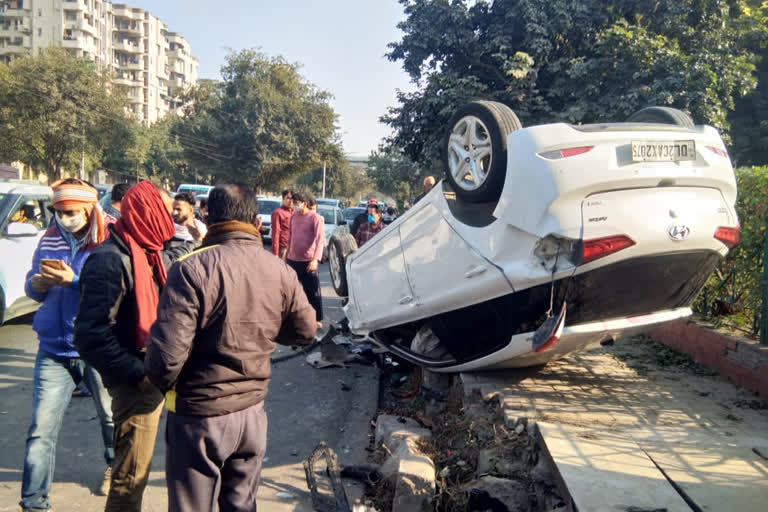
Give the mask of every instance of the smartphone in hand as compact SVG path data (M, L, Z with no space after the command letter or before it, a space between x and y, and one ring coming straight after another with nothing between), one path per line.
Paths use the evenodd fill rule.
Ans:
M44 258L40 260L40 267L47 267L51 269L58 270L64 270L64 264L63 260L57 259L48 259Z

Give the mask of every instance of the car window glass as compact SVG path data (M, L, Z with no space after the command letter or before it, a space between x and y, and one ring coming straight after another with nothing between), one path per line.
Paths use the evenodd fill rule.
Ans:
M53 213L51 212L52 206L52 202L50 198L43 198L39 200L40 206L44 219L44 227L49 227L53 220Z
M40 201L31 198L25 197L12 213L9 219L9 223L14 222L24 223L33 225L39 230L40 230L47 226L46 218L43 212L43 206Z
M258 200L259 208L259 213L265 215L269 215L282 204L278 201L264 200Z

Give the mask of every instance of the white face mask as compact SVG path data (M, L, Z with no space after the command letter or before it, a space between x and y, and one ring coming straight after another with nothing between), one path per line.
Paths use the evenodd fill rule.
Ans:
M83 213L82 212L76 215L64 218L60 214L59 212L56 212L56 216L58 224L65 230L71 233L75 233L81 230L85 226L87 222Z

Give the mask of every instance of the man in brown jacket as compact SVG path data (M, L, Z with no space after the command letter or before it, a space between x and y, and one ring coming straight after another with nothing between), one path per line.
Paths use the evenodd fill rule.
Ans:
M270 355L275 349L275 342L286 344L309 344L316 333L315 313L293 271L279 259L263 249L259 235L258 204L255 195L243 185L225 185L214 188L209 195L209 227L201 248L180 260L172 268L159 303L157 320L152 327L145 360L145 371L152 383L165 393L168 411L166 473L170 511L201 510L200 507L230 511L256 510L256 497L262 461L266 447L267 421L264 402L271 373Z

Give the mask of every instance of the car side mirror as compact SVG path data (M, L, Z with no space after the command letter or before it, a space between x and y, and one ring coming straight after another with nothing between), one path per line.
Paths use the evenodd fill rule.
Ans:
M338 220L336 224L339 226L346 225L347 225L347 221L344 219L342 218Z
M7 236L12 237L27 237L36 236L39 231L37 227L31 224L20 222L12 222L8 224L6 231Z

